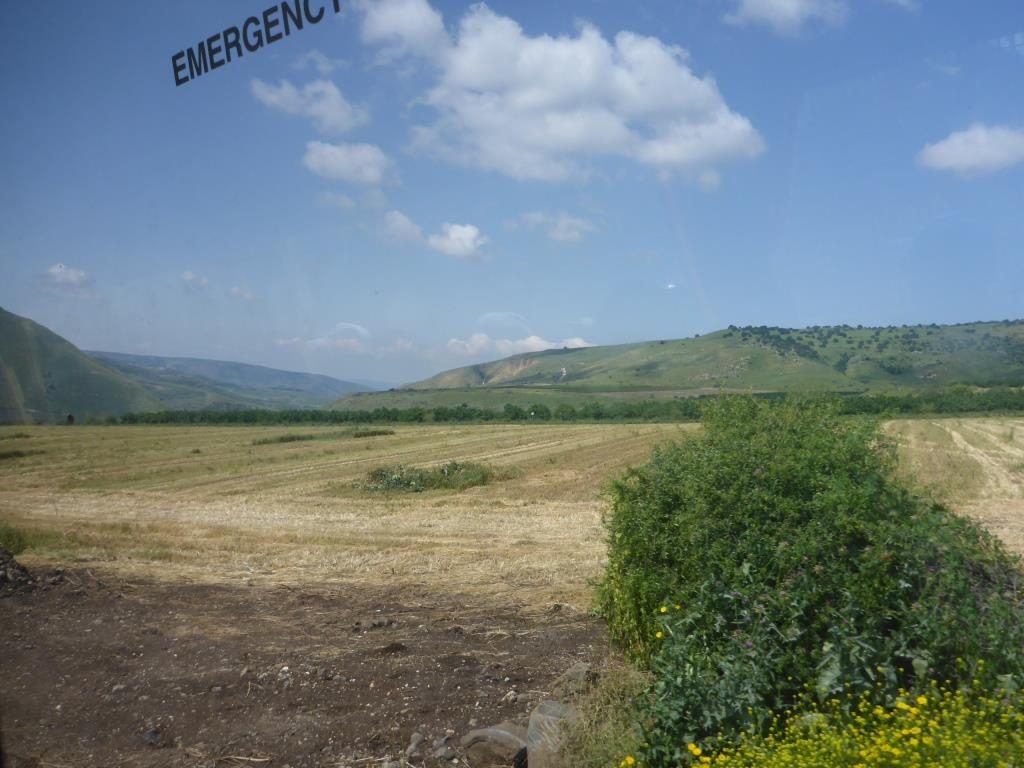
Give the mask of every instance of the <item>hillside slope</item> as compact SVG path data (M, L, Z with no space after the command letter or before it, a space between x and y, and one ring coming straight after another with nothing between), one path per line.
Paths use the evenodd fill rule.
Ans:
M86 355L68 341L39 324L0 308L0 423L60 422L65 420L68 414L73 414L76 418L115 415L130 411L155 410L160 405L142 386Z
M167 409L182 410L217 408L266 408L279 409L324 407L343 395L366 390L364 386L322 375L286 371L260 366L233 362L181 357L148 356L96 351L87 351L88 355L121 372L138 382Z
M447 402L459 389L476 402L475 393L484 390L529 388L535 392L574 393L576 401L588 394L693 393L711 390L749 391L854 392L929 389L957 384L984 385L1024 385L1024 320L951 325L875 328L836 326L791 329L764 327L729 328L697 338L527 353L492 362L449 370L391 393L378 393L340 400L335 407L377 407L410 400L410 389L428 399L427 391L434 391Z

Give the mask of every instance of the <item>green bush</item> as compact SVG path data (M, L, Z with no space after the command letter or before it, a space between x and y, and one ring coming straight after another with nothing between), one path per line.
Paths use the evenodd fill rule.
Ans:
M495 479L505 479L514 473L507 469L499 472L485 465L472 462L450 461L437 467L427 468L414 468L399 464L376 468L368 473L368 482L362 486L365 490L419 492L429 490L444 489L461 491L474 486L484 485Z
M657 679L639 714L645 728L644 765L676 765L693 759L685 744L729 742L744 731L763 732L777 714L788 711L808 685L824 699L843 691L872 691L885 698L935 679L957 682L978 677L989 687L1013 685L1024 677L1024 596L1018 564L995 539L977 525L909 492L893 478L894 452L871 423L839 418L835 403L790 401L774 404L749 398L726 398L705 407L703 436L658 449L650 461L614 483L609 517L609 563L598 595L613 637L632 657L651 668Z

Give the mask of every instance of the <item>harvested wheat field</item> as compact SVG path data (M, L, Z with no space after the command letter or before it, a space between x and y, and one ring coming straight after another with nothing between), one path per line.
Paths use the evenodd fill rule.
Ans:
M958 418L896 421L887 425L888 431L899 439L901 467L911 479L955 510L978 520L1002 539L1009 549L1024 556L1024 418L1002 418Z
M659 441L684 437L693 427L660 425L504 426L396 427L393 434L373 435L337 428L200 428L154 427L7 429L3 445L22 454L0 462L0 521L23 532L32 545L20 559L42 578L41 587L2 600L4 723L8 749L26 765L363 765L401 757L417 731L427 739L415 762L449 765L432 744L452 733L451 748L470 729L523 715L544 695L554 679L577 661L600 660L607 650L600 624L589 612L589 583L602 565L601 490L626 465L642 461ZM502 479L463 491L381 492L362 489L368 470L385 465L430 466L451 460L487 463Z
M654 445L693 433L693 425L394 426L392 434L368 434L336 427L97 427L0 429L0 523L23 540L25 563L37 583L11 587L0 601L4 743L11 763L21 766L340 766L466 762L457 739L472 728L520 717L546 696L556 678L576 661L598 662L608 653L601 622L589 612L591 583L603 566L602 490L623 468L644 461ZM902 467L965 513L979 517L1019 552L1024 550L1024 418L897 421L887 427L901 442ZM383 466L429 467L452 461L485 463L496 471L491 483L463 490L377 491L366 488L368 471ZM416 732L426 738L421 748L405 755Z

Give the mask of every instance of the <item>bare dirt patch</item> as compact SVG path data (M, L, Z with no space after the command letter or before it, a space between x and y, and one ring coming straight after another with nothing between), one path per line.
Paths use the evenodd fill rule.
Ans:
M416 730L426 736L427 759L412 759L413 764L440 765L428 756L433 742L453 733L452 746L470 729L522 716L573 662L600 660L606 653L603 631L597 619L553 603L543 613L425 588L350 585L278 587L183 584L123 579L70 570L61 581L0 599L4 744L10 766L354 766L400 758Z

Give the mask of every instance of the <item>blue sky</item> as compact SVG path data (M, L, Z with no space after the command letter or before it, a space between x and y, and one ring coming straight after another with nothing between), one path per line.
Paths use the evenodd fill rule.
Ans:
M5 12L6 41L0 56L2 184L0 188L0 306L37 320L85 349L220 358L399 384L443 369L549 346L601 344L690 336L734 324L783 325L959 322L1024 316L1024 7L1018 1L854 0L693 0L686 2L343 2L338 15L328 6L324 20L175 88L172 55L271 6L270 0L131 4L99 1L47 7L13 3Z

